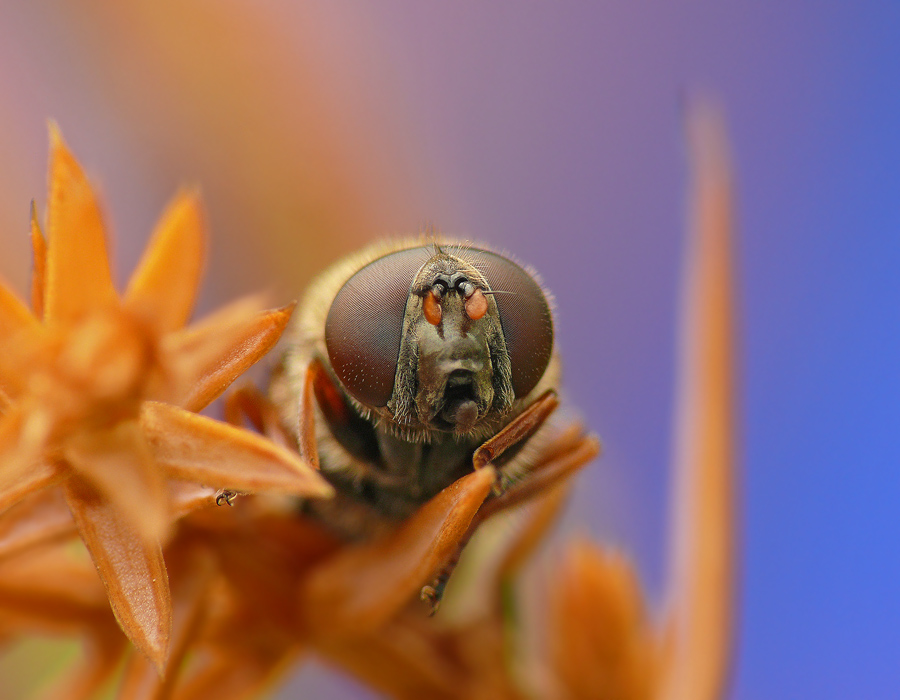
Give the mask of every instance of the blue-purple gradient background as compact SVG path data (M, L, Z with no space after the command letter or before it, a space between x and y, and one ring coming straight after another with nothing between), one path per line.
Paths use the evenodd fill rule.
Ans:
M567 396L605 440L606 456L585 476L566 524L632 550L651 596L658 600L664 580L677 309L685 223L686 164L682 122L684 101L697 93L713 97L726 114L736 168L743 446L740 623L733 699L894 698L900 694L900 447L900 292L895 271L900 267L900 9L896 2L841 3L771 2L421 3L405 0L371 3L317 0L298 9L288 2L232 2L223 8L250 7L277 26L280 38L321 68L329 95L346 119L367 125L360 139L391 161L365 163L370 176L382 167L416 190L410 206L391 226L412 229L429 220L447 232L491 242L539 268L558 301L558 338L564 352ZM79 156L103 184L116 222L131 222L118 232L120 267L129 269L164 198L177 184L148 140L128 130L128 110L121 112L101 84L116 67L77 59L95 37L89 29L44 10L0 8L0 55L2 184L10 183L0 205L22 211L21 239L4 231L4 245L17 259L0 259L0 273L15 278L23 262L27 198L42 191L43 118L56 117ZM227 260L213 257L206 296L215 301L269 281L264 273L228 274ZM217 245L233 246L227 198L212 185L208 199ZM309 671L298 681L320 697L354 697L363 692ZM147 84L146 111L166 109ZM196 173L186 153L178 177ZM322 243L313 238L299 242L312 250ZM373 229L358 240L393 232Z

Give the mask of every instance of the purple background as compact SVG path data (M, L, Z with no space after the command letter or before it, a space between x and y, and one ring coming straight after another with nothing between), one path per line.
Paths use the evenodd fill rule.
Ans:
M731 137L738 199L743 459L740 631L733 694L735 699L894 697L900 687L900 514L900 312L896 269L900 266L900 7L895 3L759 2L445 3L334 1L204 3L198 0L163 9L114 10L114 3L92 2L76 12L62 3L0 10L0 220L4 228L0 273L24 290L28 200L44 201L45 118L52 115L103 188L116 229L119 272L131 270L156 214L181 180L194 178L204 186L215 243L201 308L268 284L280 295L295 295L314 268L369 239L433 222L445 232L490 242L538 267L558 302L558 335L565 359L567 397L605 441L606 455L585 477L566 525L631 550L652 597L658 599L663 582L677 305L684 236L686 173L682 104L693 94L710 95L723 107ZM363 692L314 668L293 683L318 697L358 697ZM213 42L219 12L232 40ZM309 144L325 133L325 156Z

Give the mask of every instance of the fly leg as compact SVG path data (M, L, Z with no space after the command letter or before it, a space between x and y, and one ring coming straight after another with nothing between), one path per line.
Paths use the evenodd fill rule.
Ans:
M492 463L508 449L526 441L539 429L560 404L556 392L552 389L548 389L512 421L496 434L475 450L473 457L473 467L478 470Z

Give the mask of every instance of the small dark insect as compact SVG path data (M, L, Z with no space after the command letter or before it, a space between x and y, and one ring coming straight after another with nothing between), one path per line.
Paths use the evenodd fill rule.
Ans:
M419 240L376 244L334 265L314 282L298 310L283 362L272 381L271 394L286 427L295 434L301 453L336 487L336 499L305 503L305 510L346 539L363 539L393 527L438 492L462 476L489 463L498 469L497 493L527 477L550 415L557 406L558 369L550 301L532 272L503 256L486 249L453 243L439 245ZM425 592L434 599L441 595L432 588Z

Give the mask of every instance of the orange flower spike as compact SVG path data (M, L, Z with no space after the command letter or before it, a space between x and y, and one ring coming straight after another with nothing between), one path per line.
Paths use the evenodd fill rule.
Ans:
M377 693L399 700L416 700L422 698L433 700L459 700L472 698L475 689L467 670L450 650L455 640L440 633L434 624L423 625L421 617L410 621L410 615L401 614L381 628L359 637L320 641L315 649L328 663L346 671ZM503 700L499 693L491 699Z
M29 550L46 548L48 544L69 538L77 532L71 513L67 506L62 489L57 487L35 491L15 504L15 506L0 514L0 567L6 558L11 558Z
M109 609L102 587L90 562L70 556L62 543L0 564L0 627L2 631L23 634L79 635L101 630L114 631L121 638Z
M145 318L160 333L167 333L180 329L188 320L193 308L203 270L207 240L198 191L186 190L178 193L159 221L138 267L131 277L124 299L125 307Z
M37 550L59 541L68 540L78 532L62 488L45 488L31 493L0 514L0 566L4 559L15 557L30 550ZM173 518L180 518L201 509L212 508L216 505L217 489L186 481L169 480L167 485ZM49 472L54 476L54 483L62 479L58 471ZM0 502L0 507L6 508L7 502Z
M300 608L315 635L360 634L374 629L394 615L439 569L458 549L476 512L490 492L497 473L493 468L484 468L459 479L435 496L393 532L372 542L346 548L312 572L303 589Z
M41 229L34 200L31 202L31 223L30 227L33 256L33 264L31 294L32 308L37 319L43 319L44 296L46 283L47 245Z
M166 570L160 545L143 541L119 515L118 511L87 484L71 479L65 485L66 499L104 585L117 620L125 633L140 651L150 659L161 675L165 666L172 623L172 605Z
M265 490L280 490L302 493L312 497L330 497L333 493L332 487L305 464L297 455L254 433L163 403L145 402L141 415L141 425L157 463L165 468L170 477L184 480L228 485L231 489L248 493Z
M171 403L193 411L198 411L220 396L236 378L254 364L276 344L291 317L295 303L279 309L258 312L259 302L252 297L231 304L189 327L168 335L162 341L163 352L179 356L178 383Z
M186 658L191 651L206 617L211 585L216 573L213 559L208 552L198 548L169 553L168 564L174 570L172 593L174 605L172 641L168 664L169 671L162 677L144 655L133 654L129 657L117 695L124 700L158 700L171 697L186 664Z
M460 564L464 585L456 586L451 582L448 592L441 604L441 612L446 611L453 622L461 610L464 621L477 613L499 627L503 626L503 599L507 592L506 584L513 581L525 564L544 540L559 518L574 483L570 480L556 485L516 510L512 518L507 520L483 544L476 538L473 544L467 546ZM476 556L474 561L465 556L471 553ZM479 522L477 515L472 525Z
M22 301L10 290L0 282L0 339L11 340L18 334L22 332L35 332L39 329L37 321ZM0 375L0 388L4 386L2 374Z
M0 512L30 493L59 480L56 468L42 459L44 429L29 430L29 412L21 404L13 404L0 416ZM38 433L32 437L28 433Z
M92 189L80 166L66 146L56 124L51 122L49 126L51 147L48 217L49 243L47 253L45 303L47 320L51 323L71 323L87 312L112 306L118 299L113 286L101 212Z
M114 506L120 517L134 509L140 510L138 517L124 517L133 525L144 542L150 546L166 533L170 516L164 473L154 459L137 420L123 420L104 430L77 433L69 437L62 451L66 461L100 493L104 499Z
M655 698L657 647L643 607L643 599L636 575L629 563L621 555L603 552L589 542L573 542L568 545L563 560L555 573L549 596L550 619L547 634L549 657L559 686L548 695L579 700L601 697L619 700L650 700Z
M732 196L725 133L720 115L708 105L692 110L688 123L693 168L692 213L684 305L677 438L674 467L676 491L675 496L673 560L662 684L659 697L665 700L715 700L724 694L730 663L733 629L736 440L734 394L734 289L731 247Z
M16 294L0 281L0 399L0 415L7 410L13 396L21 389L22 381L21 373L9 356L11 351L20 343L30 346L35 343L41 331L40 324Z
M55 679L52 688L44 688L39 697L49 700L71 700L93 698L115 670L126 647L126 641L116 624L93 566L88 560L70 556L66 544L44 548L7 562L0 562L0 634L25 635L76 635L85 638L84 654L74 662L62 678Z
M0 420L0 505L8 507L47 486L62 480L68 505L125 632L160 670L164 664L171 622L171 603L160 546L171 520L183 513L166 489L166 479L189 478L213 488L276 489L304 496L328 496L331 488L295 456L252 435L171 406L141 411L148 401L169 398L197 410L220 394L234 379L276 343L292 308L260 313L258 304L239 303L192 329L181 329L191 310L199 283L206 240L196 192L180 193L164 215L122 302L113 289L100 208L81 169L52 124L47 247L32 211L32 240L35 256L33 295L36 309L46 312L43 327L14 295L0 284L0 390L4 398ZM13 535L10 546L17 549L59 536L70 525L56 520L28 523L29 509L0 516ZM232 470L201 456L202 451L222 457ZM154 425L141 422L149 415L157 416Z

